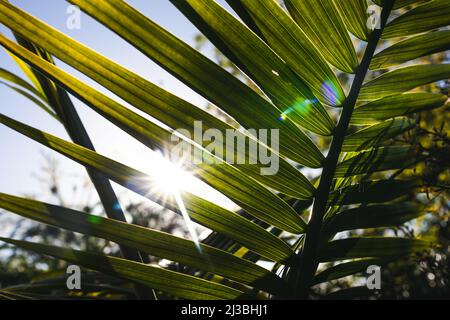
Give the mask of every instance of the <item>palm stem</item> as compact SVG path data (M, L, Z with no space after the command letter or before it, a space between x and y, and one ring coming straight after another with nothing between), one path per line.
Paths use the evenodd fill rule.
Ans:
M317 269L318 263L318 250L321 240L320 236L323 218L327 210L327 202L336 168L339 158L344 140L356 102L371 61L393 6L395 0L387 1L381 14L381 20L380 29L375 29L370 36L363 58L356 72L352 86L348 96L342 106L343 110L333 135L333 140L331 144L329 152L324 162L323 170L322 174L315 198L311 216L306 234L305 241L302 251L298 255L298 266L293 269L293 274L295 286L295 297L302 299L307 298L312 279Z

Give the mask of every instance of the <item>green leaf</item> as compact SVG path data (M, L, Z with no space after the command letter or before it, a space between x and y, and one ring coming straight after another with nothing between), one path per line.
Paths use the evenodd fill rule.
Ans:
M337 233L342 231L360 229L386 227L398 226L408 221L418 217L424 214L423 208L418 207L417 204L409 202L400 202L402 203L380 205L362 206L355 208L344 210L335 214L325 222L324 229L330 233Z
M302 218L283 200L277 195L257 184L257 182L242 175L239 170L228 170L229 165L219 164L209 165L203 164L199 164L195 170L196 173L202 169L200 178L227 196L253 216L281 229L293 233L301 233L305 230L306 225Z
M170 93L108 59L34 18L14 7L8 5L4 11L8 19L4 21L8 26L32 40L41 44L47 50L62 60L85 74L129 103L162 122L173 129L185 129L194 136L194 120L201 120L206 131L209 127L223 131L232 127L207 112ZM319 167L323 159L323 155L308 137L304 134L289 121L273 121L267 118L271 124L260 119L252 124L255 129L260 128L267 129L272 128L280 130L280 153L302 164L312 167ZM288 167L286 162L281 159L281 168ZM282 186L287 181L275 182L278 186ZM258 117L266 117L260 111ZM240 109L239 113L245 114L244 109ZM276 119L280 113L276 112ZM3 19L0 13L0 21ZM3 44L8 46L8 42ZM288 168L292 173L292 169Z
M195 174L204 181L227 196L250 213L263 220L274 225L287 226L287 231L294 232L301 232L305 226L304 222L287 203L271 191L266 188L227 163L204 152L203 156L209 156L214 164L209 165L202 164L195 167ZM57 68L34 55L26 54L27 50L22 50L11 42L0 35L0 43L5 44L18 55L26 57L27 61L32 61L34 65L43 65L42 69L52 74L56 81L65 83L68 90L85 102L93 109L141 142L150 147L157 146L161 149L165 149L172 139L172 133L126 108L104 95ZM301 183L310 184L305 177ZM278 212L277 218L270 212Z
M67 274L63 274L65 276L54 279L49 279L49 281L42 283L37 283L33 282L29 284L21 284L3 288L4 291L12 293L25 294L34 296L36 294L41 296L47 293L48 300L51 296L66 298L70 298L67 294L71 292L71 290L66 288ZM125 287L121 287L93 282L92 283L88 282L88 273L83 273L82 276L83 281L82 288L82 292L87 295L89 293L101 292L104 294L125 294L132 295L133 291ZM102 274L95 272L95 274L98 278L96 279L98 282ZM61 296L56 296L55 290L61 291ZM83 296L83 298L88 298L87 296ZM94 274L92 271L91 275Z
M14 59L45 98L49 105L55 113L58 119L63 125L72 141L94 151L95 151L94 145L86 131L80 118L67 92L28 65L21 59L12 53L10 53ZM122 221L126 221L125 217L111 184L107 178L96 172L91 171L87 168L87 172L97 192L98 196L107 216L113 219ZM18 44L51 64L55 64L52 56L46 51L30 41L13 32L15 38ZM121 256L127 259L139 262L144 260L138 251L133 249L119 246ZM151 289L136 285L135 288L136 297L144 299L156 299L155 292Z
M235 157L233 166L238 168L255 179L267 185L272 188L282 192L295 198L308 198L312 196L314 189L307 179L295 168L282 158L279 157L279 169L277 173L273 175L262 175L260 170L264 167L258 162L257 154L250 154L247 150L251 143L258 143L255 139L236 131L238 141L245 141L245 151L231 150L232 154ZM73 77L63 72L51 64L49 64L17 46L0 35L0 43L8 47L28 61L36 68L49 77L61 84L68 90L79 97L87 103L94 106L94 110L100 110L95 107L99 102L92 102L94 97L99 95L93 90ZM164 130L152 124L133 113L131 113L123 108L116 108L121 113L126 112L128 118L133 117L141 119L141 123L147 123L146 128L150 130L150 127L159 132L153 139L158 138L156 144L161 148L170 143L169 131L164 132ZM207 125L216 124L212 128L222 128L224 136L231 127L209 115L206 119L203 130L206 130L211 127ZM109 120L129 128L129 125L125 125L119 118L109 111ZM150 146L155 146L155 140L151 142L142 141L142 132L139 133L140 138L128 130L129 133L142 142ZM219 158L227 159L227 148L226 141L223 142L223 154L218 154ZM258 145L259 152L265 152L270 155L273 151L269 150L260 143ZM188 123L182 124L189 127L192 134L187 138L192 138L196 133L195 127ZM176 122L180 119L192 119L192 115L181 114L181 117L176 116L174 121ZM239 164L238 160L242 155L246 163L257 163L253 165ZM178 106L183 106L184 101L179 99ZM207 146L211 142L206 140L202 142ZM177 115L177 111L173 110L170 113ZM110 77L114 77L115 72L110 74ZM136 97L132 93L127 96ZM148 109L146 113L153 114ZM113 109L117 105L113 102ZM163 114L168 114L167 109ZM111 102L110 98L105 100ZM144 103L145 107L150 105ZM199 114L198 117L203 116L203 114Z
M371 102L355 109L350 122L357 125L378 123L380 121L395 117L408 115L414 113L443 106L447 99L446 95L421 92L419 93L407 93L398 95L390 96L377 100Z
M395 2L393 8L394 9L398 9L409 5L421 3L419 2L431 1L429 0L395 0ZM383 0L371 0L375 3L380 6L383 6Z
M89 1L77 0L72 2L114 31L191 88L199 93L233 117L246 128L263 129L280 129L280 151L295 161L305 158L301 151L306 146L314 155L321 156L313 149L317 149L301 131L290 120L280 121L281 111L240 81L192 48L166 31L150 20L123 2ZM22 23L15 26L20 30Z
M413 128L416 126L416 122L408 118L404 117L385 121L375 125L367 127L352 134L346 136L341 149L342 152L350 152L366 150L378 146L385 141L393 138L400 134Z
M418 58L433 54L439 52L445 51L450 49L450 30L446 30L442 31L432 32L413 37L397 43L385 49L374 56L369 67L373 70L388 68Z
M372 265L376 265L380 266L387 263L388 259L376 259L372 258L370 259L364 259L342 263L338 264L323 271L316 275L313 279L313 285L334 280L366 271L368 267Z
M50 225L89 235L106 239L153 255L224 276L230 279L263 289L262 290L280 294L285 286L280 278L267 270L255 264L218 249L202 244L197 248L194 242L165 233L143 227L80 212L62 207L0 193L0 207L26 218Z
M298 0L285 0L286 6L291 15L298 25L305 33L308 38L312 41L326 60L339 69L348 73L354 73L358 65L358 61L355 50L347 31L344 23L339 13L334 0L310 1ZM253 1L255 5L258 3Z
M367 181L363 181L358 184L349 186L335 190L329 195L328 206L337 206L361 203L379 203L388 202L400 197L408 194L415 189L424 184L420 181L416 180L400 180L388 179L390 180Z
M308 87L312 90L313 94L323 102L333 106L340 105L346 97L337 78L322 56L321 52L317 50L308 37L284 10L280 6L277 2L273 0L261 2L246 0L239 0L253 17L267 42L271 47L286 63L295 73L301 77Z
M372 237L356 238L357 237L332 241L324 245L320 250L320 261L323 262L327 261L344 260L354 258L377 257L399 257L416 253L418 253L431 247L431 243L426 241L417 239L401 238L377 237Z
M341 289L330 293L323 297L324 300L335 300L333 301L342 300L348 301L351 300L360 300L362 299L369 300L369 298L374 296L374 291L369 289L366 284L361 286L349 287L350 288Z
M379 171L406 168L420 160L420 158L415 149L409 146L394 146L392 147L382 147L362 152L355 156L349 159L344 161L337 166L335 174L335 178L339 178L353 176L355 175L368 174Z
M359 98L360 101L369 101L379 99L391 95L399 94L410 90L436 81L450 78L450 64L436 64L432 65L421 65L409 66L401 68L385 73L378 77L364 84L361 90Z
M383 32L382 37L384 39L388 39L398 37L403 37L420 33L447 26L450 24L450 2L447 0L433 0L417 7L409 11L388 23Z
M103 273L145 285L165 292L181 298L192 299L235 299L244 297L244 292L226 286L176 272L160 268L119 258L53 246L5 238L0 237L0 241L6 242L34 252L47 255L73 263L90 269L99 271Z
M45 102L47 100L45 96L37 89L32 85L20 77L9 71L2 68L0 68L0 78L1 78L9 82L18 86L39 98Z
M242 2L242 0L225 0L229 6L233 9L242 21L256 34L262 39L264 39L264 37L260 30L256 24L255 21L245 7ZM173 2L182 2L178 0L169 0Z
M191 7L189 3L183 0L169 0L199 31L239 69L251 78L251 74L240 60L227 45L222 39L195 10ZM230 4L238 14L254 32L259 34L258 29L254 23L253 19L249 16L246 10L242 6L239 1L232 0Z
M55 113L49 105L47 97L39 89L32 85L22 78L11 72L0 67L0 79L3 79L7 82L0 81L0 83L5 85L16 92L25 97L34 103L54 118L60 122ZM22 62L19 66L25 71L27 70L28 66ZM7 51L14 59L17 63L20 59L13 55L11 52ZM31 76L32 72L30 70L30 73L26 72L27 76ZM34 77L30 79L34 80ZM33 80L33 84L35 85L34 81Z
M283 158L279 157L279 168L277 173L272 175L261 175L261 169L265 167L261 165L245 164L239 164L235 162L233 166L239 169L242 173L247 174L254 179L269 187L293 198L298 199L312 199L315 189L306 177L297 169L290 164ZM271 154L270 150L267 154ZM262 148L258 150L265 150Z
M6 290L0 290L0 300L37 300L27 295L9 292Z
M155 177L150 176L110 159L100 155L88 149L66 141L23 124L0 114L0 122L17 131L83 165L100 172L117 183L175 212L180 213L174 197L163 199L158 195L151 192L152 187L155 182ZM237 214L200 198L186 191L180 194L190 217L204 226L228 236L252 250L276 261L288 260L292 256L292 251L286 243L257 225Z
M51 116L55 119L55 120L60 121L59 119L53 110L44 102L33 95L27 91L19 87L14 86L0 80L0 84L2 84L15 91L18 93L31 101Z
M82 63L77 59L73 60L75 65L81 70L88 73L96 80L128 102L173 128L184 129L188 131L187 138L192 138L196 136L194 124L195 119L201 119L203 131L213 128L221 131L225 137L227 129L233 129L231 126L181 99L151 84L147 84L145 80L121 67L93 53L83 56L90 63ZM257 155L247 152L251 143L257 144L260 153L270 154L275 151L269 149L249 135L236 131L237 141L246 141L244 151L233 149L228 152L226 141L223 141L222 151L215 149L215 155L222 159L226 159L229 153L233 154L235 160L233 165L252 177L274 189L296 198L310 197L314 190L309 182L301 173L284 159L279 156L279 169L277 173L272 175L261 175L260 169L264 167L258 162ZM66 88L75 94L73 86L67 85L68 77L58 71L54 66L47 64L31 55L26 51L6 40L0 37L0 43L15 51L48 76L63 84ZM314 166L320 165L323 156L308 138L308 140L313 149L306 152L304 157L307 163ZM246 163L257 163L254 165L240 165L236 159L242 158L246 158ZM97 64L101 59L105 60L104 64L109 65L110 71ZM211 143L209 140L202 141L205 147ZM73 59L74 54L67 54L68 59ZM137 80L133 82L125 80L131 78ZM142 87L138 87L137 83L143 83ZM72 43L71 47L76 48L76 44ZM117 85L110 84L118 80ZM168 140L159 143L168 144ZM116 76L123 73L123 77ZM62 43L57 48L63 47ZM315 158L317 154L321 156Z
M23 60L16 56L12 53L8 51L7 52L27 77L32 83L35 89L39 91L42 95L45 95L43 91L40 83L38 79L32 69L32 68L27 65Z
M348 0L344 1L340 0L334 0L334 3L342 18L347 28L353 35L362 40L366 41L370 35L370 31L367 26L367 23L369 16L367 12L368 9L367 0Z
M278 107L286 117L308 130L323 135L330 135L334 126L333 122L324 108L318 101L307 85L300 80L277 54L253 32L213 0L186 0L191 7L221 38L249 71L259 85ZM262 29L263 33L267 39L266 29ZM259 17L254 16L258 25L259 21ZM243 4L247 6L247 2L243 0Z

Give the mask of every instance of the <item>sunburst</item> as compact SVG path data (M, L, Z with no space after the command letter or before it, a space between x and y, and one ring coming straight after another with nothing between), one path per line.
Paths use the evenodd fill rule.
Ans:
M178 209L182 215L189 233L198 250L202 253L198 234L195 229L195 225L189 215L183 200L183 193L194 189L198 187L199 181L189 171L189 167L190 163L183 158L172 159L169 155L165 154L160 151L156 151L152 160L152 164L147 170L148 179L144 182L149 194L157 199L162 204L171 203L175 203Z

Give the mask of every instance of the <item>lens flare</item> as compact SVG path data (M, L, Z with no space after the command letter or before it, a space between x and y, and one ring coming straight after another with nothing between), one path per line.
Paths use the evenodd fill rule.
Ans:
M312 99L302 99L302 101L296 103L292 106L288 108L280 115L279 120L283 121L287 119L288 115L291 113L302 114L306 114L309 110L309 106L310 106L318 102L318 98L314 98Z
M88 217L88 221L93 224L99 224L101 222L101 218L97 216L91 215L89 216Z
M327 97L330 104L334 106L339 105L343 98L341 93L333 82L328 80L323 83L322 84L322 94Z
M195 229L195 227L188 213L182 197L182 192L195 188L198 183L197 179L188 173L186 166L181 159L180 161L174 162L168 157L164 156L161 152L157 152L147 173L150 178L145 183L150 186L149 193L161 199L163 203L168 201L170 199L175 202L185 221L189 233L197 249L201 253L203 253L200 244L199 238Z
M184 203L182 199L181 193L179 191L175 190L174 192L173 190L173 195L182 215L184 219L189 232L196 247L198 251L202 254L203 254L198 235L194 227L194 225L188 213Z

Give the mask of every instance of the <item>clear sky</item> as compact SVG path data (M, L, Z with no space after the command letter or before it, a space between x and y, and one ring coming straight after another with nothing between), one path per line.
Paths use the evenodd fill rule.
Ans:
M81 29L69 30L66 26L68 2L61 0L9 0L14 4L70 36L155 83L199 106L205 105L206 101L162 69L112 32L84 14L81 19ZM41 200L46 201L49 196L48 191L42 189L42 185L31 175L39 173L44 162L42 151L52 155L61 165L65 173L70 176L85 175L84 169L75 163L15 132L0 124L0 157L1 161L0 178L0 192L18 195L29 194L35 195ZM147 160L148 149L132 139L75 99L72 99L99 153L144 171L149 164ZM53 119L30 102L5 86L0 86L1 112L8 116L63 138L68 139L64 129ZM198 30L167 0L129 0L127 2L177 36L192 45ZM17 74L23 75L10 57L0 48L0 66ZM71 68L58 61L59 66L111 96L110 93ZM11 33L1 25L0 31L10 37ZM206 50L205 55L211 55L211 50Z

